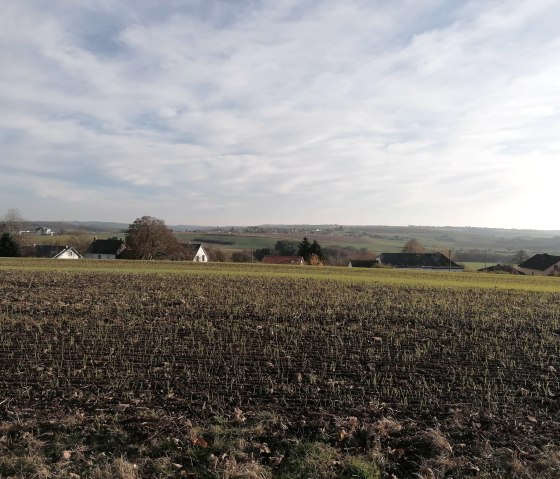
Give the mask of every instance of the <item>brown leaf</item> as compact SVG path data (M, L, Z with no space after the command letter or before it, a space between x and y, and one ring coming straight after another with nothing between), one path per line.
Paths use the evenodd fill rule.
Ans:
M208 447L208 443L202 438L197 438L193 441L193 445L198 446L203 448L207 448Z

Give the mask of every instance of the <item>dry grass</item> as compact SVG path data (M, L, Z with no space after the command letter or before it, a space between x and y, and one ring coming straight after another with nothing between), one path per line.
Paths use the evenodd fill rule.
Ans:
M377 422L373 427L374 431L381 437L387 437L393 434L402 431L403 427L400 423L393 419L389 418L383 418Z
M140 477L137 466L129 462L122 457L114 459L112 463L99 467L99 466L92 472L91 477L93 479L140 479Z

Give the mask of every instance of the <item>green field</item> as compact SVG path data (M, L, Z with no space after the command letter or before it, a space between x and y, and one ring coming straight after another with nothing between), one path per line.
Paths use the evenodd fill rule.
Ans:
M81 260L77 261L24 258L0 258L0 270L14 269L36 271L103 272L153 274L214 275L232 277L242 277L246 276L269 278L280 277L296 279L319 279L355 283L372 283L423 287L456 288L510 289L524 291L546 291L555 292L560 291L560 279L553 277L520 276L472 272L450 273L446 271L436 272L419 270L409 271L394 269L331 267L265 265L258 263L203 263L168 261L129 261L125 260L109 261Z

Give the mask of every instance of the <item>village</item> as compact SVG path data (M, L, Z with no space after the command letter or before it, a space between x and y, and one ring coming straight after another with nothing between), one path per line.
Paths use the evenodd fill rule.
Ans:
M170 229L161 229L155 233L159 240L163 237L169 237L166 244L173 244L172 248L168 246L166 251L159 249L159 254L138 259L123 237L95 238L81 251L73 245L46 244L40 239L44 237L52 238L57 234L53 228L42 226L33 230L20 230L17 237L27 239L21 243L18 256L62 260L77 260L81 259L96 260L157 259L164 259L205 263L215 261L223 262L227 260L221 251L217 251L211 246L195 242L175 242L171 239L172 233ZM451 254L438 251L427 251L414 237L404 245L401 252L384 252L367 259L361 258L350 258L340 266L346 266L350 268L392 268L406 270L422 270L448 272L462 272L466 270L465 266L453 260ZM259 263L270 265L329 265L329 260L315 239L312 243L305 236L301 243L291 242L289 254L286 254L286 242L274 248L253 249L249 252L234 252L228 261ZM538 253L516 264L495 264L477 269L478 272L538 276L560 276L560 256L543 253ZM10 256L2 253L0 248L0 256Z

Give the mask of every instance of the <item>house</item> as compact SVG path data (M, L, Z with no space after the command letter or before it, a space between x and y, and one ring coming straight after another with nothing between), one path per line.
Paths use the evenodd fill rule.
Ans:
M43 227L39 227L35 229L35 235L40 236L52 236L55 234L54 231L49 228Z
M186 248L187 255L186 259L189 261L198 262L209 262L208 254L201 243L189 243Z
M560 256L550 255L545 253L543 254L537 254L518 265L518 270L527 275L544 276L556 276L560 275Z
M303 265L305 262L303 256L280 256L268 255L263 257L262 262L264 264L290 265Z
M355 260L350 260L348 264L348 267L370 268L378 265L379 263L375 260L365 260L353 259Z
M524 273L518 270L514 265L502 264L498 264L484 268L477 269L478 272L497 273L519 274L523 275Z
M431 253L381 253L376 259L379 265L387 265L395 268L410 269L417 269L443 271L462 272L465 268L455 263L440 252L433 252Z
M84 256L87 259L94 259L105 260L116 259L119 254L124 250L125 246L123 239L94 239L94 241L89 246Z
M33 257L40 258L65 259L81 259L82 256L74 247L70 246L44 245L33 245L33 251L32 253Z

